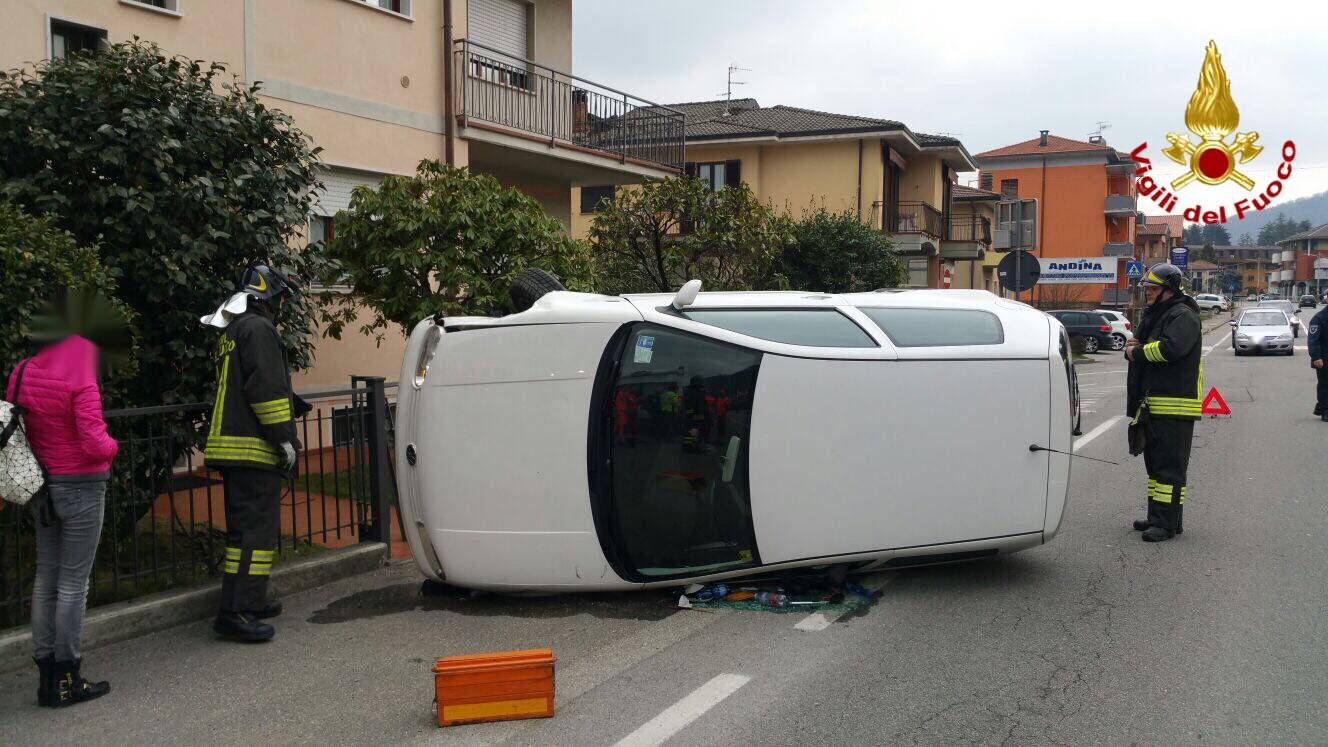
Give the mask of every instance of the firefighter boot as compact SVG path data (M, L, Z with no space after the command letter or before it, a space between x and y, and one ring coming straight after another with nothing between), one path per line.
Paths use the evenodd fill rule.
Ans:
M1162 527L1156 526L1152 526L1143 532L1142 539L1146 542L1159 542L1168 540L1174 537L1175 533L1168 530Z
M1151 525L1147 519L1141 520L1137 519L1132 522L1132 526L1135 531L1146 531Z
M37 693L37 702L39 707L50 707L54 706L56 688L55 663L53 655L49 655L43 658L33 658L39 670L39 683Z
M251 613L257 620L263 620L277 617L282 614L283 606L279 600L268 601L261 609L256 610Z
M264 623L257 619L253 613L247 612L237 612L221 611L214 621L214 632L222 639L240 642L264 642L269 641L275 636L275 629L271 625Z
M61 708L96 699L110 692L111 686L107 681L91 682L81 677L81 658L70 661L54 661L54 676L56 677L55 698L50 707Z

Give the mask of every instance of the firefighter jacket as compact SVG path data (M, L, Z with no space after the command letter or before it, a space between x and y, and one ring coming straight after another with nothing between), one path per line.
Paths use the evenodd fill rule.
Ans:
M1328 305L1311 319L1306 335L1309 355L1311 363L1315 360L1328 358Z
M280 471L283 460L280 445L284 442L298 444L293 416L296 414L285 350L274 324L261 313L246 311L235 318L225 329L216 352L217 388L205 449L205 462L210 467L246 467Z
M1150 416L1200 420L1202 405L1202 332L1198 306L1190 296L1182 295L1153 305L1146 310L1135 334L1140 343L1135 349L1127 372L1127 415L1138 419L1143 405Z

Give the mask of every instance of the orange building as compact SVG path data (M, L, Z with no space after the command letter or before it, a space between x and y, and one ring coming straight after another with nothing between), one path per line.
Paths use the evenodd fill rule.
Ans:
M1128 303L1128 292L1123 263L1134 255L1137 200L1129 155L1115 150L1097 136L1086 142L1055 136L1043 130L1038 138L977 154L975 158L980 168L979 185L983 188L1000 192L1004 197L1037 200L1037 222L1031 252L1042 258L1106 258L1117 263L1117 284L1113 287L1101 285L1040 285L1034 290L1033 299L1042 304L1083 306Z

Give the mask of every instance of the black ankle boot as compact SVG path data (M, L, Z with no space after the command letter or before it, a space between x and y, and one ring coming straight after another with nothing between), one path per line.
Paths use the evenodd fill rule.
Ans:
M214 632L222 639L240 642L263 642L271 640L275 634L275 629L270 625L259 621L251 612L232 612L224 611L219 613L214 622Z
M52 654L42 658L33 657L39 671L39 683L37 693L37 703L39 707L53 707L55 699L56 688L55 661Z
M282 614L283 608L282 602L274 600L266 603L263 608L251 612L252 615L259 620L274 618Z
M81 658L70 661L55 661L54 672L56 678L55 697L52 707L60 708L92 700L107 694L111 687L107 681L91 682L81 677Z
M1166 541L1174 537L1175 533L1161 527L1153 526L1143 532L1142 537L1143 541L1148 542L1157 542Z
M1144 531L1148 529L1151 525L1147 519L1142 520L1133 520L1132 526L1135 531Z

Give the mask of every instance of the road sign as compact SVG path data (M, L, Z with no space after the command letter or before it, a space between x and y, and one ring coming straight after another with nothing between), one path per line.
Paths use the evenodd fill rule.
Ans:
M1214 386L1210 390L1203 401L1201 413L1207 415L1231 415L1231 410L1218 391Z
M1011 252L1000 261L997 270L998 279L1002 287L1012 291L1019 292L1033 288L1041 274L1041 266L1038 258L1025 251L1017 250Z
M1142 277L1145 269L1144 262L1137 260L1131 260L1126 262L1126 277L1132 279L1138 279Z
M1188 248L1181 246L1171 248L1170 255L1171 263L1183 271L1187 268L1188 256Z

